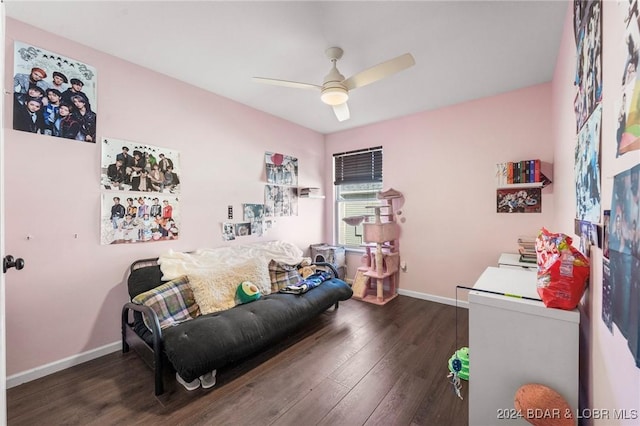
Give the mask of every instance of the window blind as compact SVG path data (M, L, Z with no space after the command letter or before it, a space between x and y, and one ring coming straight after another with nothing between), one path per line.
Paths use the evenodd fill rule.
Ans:
M382 147L376 147L367 149L334 154L334 168L335 178L334 185L339 185L357 183L382 182Z

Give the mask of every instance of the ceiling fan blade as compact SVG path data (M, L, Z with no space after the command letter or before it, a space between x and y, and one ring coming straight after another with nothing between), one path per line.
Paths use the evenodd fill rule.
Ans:
M297 82L284 80L274 79L258 77L252 77L253 81L269 84L287 87L307 89L320 90L322 86L314 85L315 84Z
M350 114L349 109L346 102L345 103L338 105L334 105L333 108L335 114L337 118L340 122L344 121L350 118Z
M393 59L389 60L358 73L344 80L343 83L348 90L350 90L364 86L401 71L414 65L415 61L413 57L409 52Z

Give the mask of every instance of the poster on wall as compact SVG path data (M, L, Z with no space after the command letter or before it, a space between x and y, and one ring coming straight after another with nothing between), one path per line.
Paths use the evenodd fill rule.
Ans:
M249 222L244 222L242 223L236 223L235 226L235 230L236 234L234 234L238 237L247 236L251 235L251 223Z
M612 320L628 343L629 348L636 361L636 365L640 368L640 233L637 225L640 220L640 164L614 176L614 180L608 243L609 249L609 278L611 290L611 314Z
M180 157L178 151L151 145L111 138L102 138L101 188L109 190L152 192L178 194L180 190Z
M298 203L297 188L287 186L275 185L265 185L265 200L264 205L266 217L273 217L294 216L298 216Z
M222 233L223 241L230 241L235 239L235 223L226 222L222 224Z
M243 206L243 220L251 222L257 220L262 220L264 216L264 204L258 204L245 203Z
M640 109L638 103L640 100L640 81L634 78L632 83L623 87L621 98L618 102L617 108L616 139L616 156L618 157L632 151L640 150Z
M112 244L139 243L154 242L177 239L179 235L180 223L180 205L179 200L174 194L127 194L120 192L105 192L102 195L101 220L101 241L103 245Z
M542 203L541 188L534 188L514 189L511 188L507 189L497 189L497 213L540 213L542 210Z
M601 117L602 107L598 106L579 133L575 151L575 178L577 219L583 220L595 223L599 223L601 218L601 186L600 169Z
M612 301L612 293L610 273L610 264L608 258L603 258L603 278L602 301L601 317L606 326L610 333L613 333Z
M640 83L637 78L637 69L639 64L640 28L638 24L638 4L636 0L627 4L628 8L625 20L624 45L623 49L627 52L624 63L621 69L621 88L617 108L617 125L616 138L617 146L616 153L617 157L632 151L640 149L640 110L637 105L640 100Z
M264 204L258 204L245 203L243 206L243 217L244 221L249 221L251 225L251 235L261 237L264 233Z
M600 245L599 242L599 234L597 225L593 223L586 221L575 219L574 231L579 237L579 251L583 254L588 258L590 257L590 251L592 246L596 247Z
M285 185L298 186L298 158L293 157L277 153L267 152L265 154L265 160L267 183L278 185Z
M580 130L602 99L602 5L600 0L590 0L586 1L574 1L574 26L577 54L577 60L575 78L576 93L574 104L576 119L576 131Z
M603 213L603 233L602 231L603 239L602 246L603 250L603 254L604 258L609 259L609 237L608 232L609 234L610 216L610 210L604 210Z
M16 41L14 47L13 104L13 129L21 131L94 143L96 139L97 117L97 101L96 97L97 75L95 68L60 54L48 51L32 45Z

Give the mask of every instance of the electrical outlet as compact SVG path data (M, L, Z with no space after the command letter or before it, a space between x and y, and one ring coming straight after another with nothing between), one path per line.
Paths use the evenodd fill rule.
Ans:
M228 207L228 218L229 220L233 219L233 207L234 206L230 205Z

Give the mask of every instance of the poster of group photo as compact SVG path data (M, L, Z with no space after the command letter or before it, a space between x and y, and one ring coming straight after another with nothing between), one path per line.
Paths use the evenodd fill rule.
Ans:
M112 244L156 242L177 239L179 235L180 225L180 208L179 199L173 194L140 194L106 191L102 195L101 220L101 241L103 245Z
M103 138L102 143L101 178L101 189L113 190L178 194L180 190L180 164L178 151L160 147L112 138Z
M298 216L298 203L297 188L287 186L271 185L265 185L265 191L264 214L265 217L273 217L294 216Z
M13 104L13 129L22 131L92 143L96 143L97 113L97 74L95 68L62 55L39 48L16 40L14 47Z
M265 162L267 182L268 184L298 186L298 159L290 156L277 153L267 152L265 154Z

